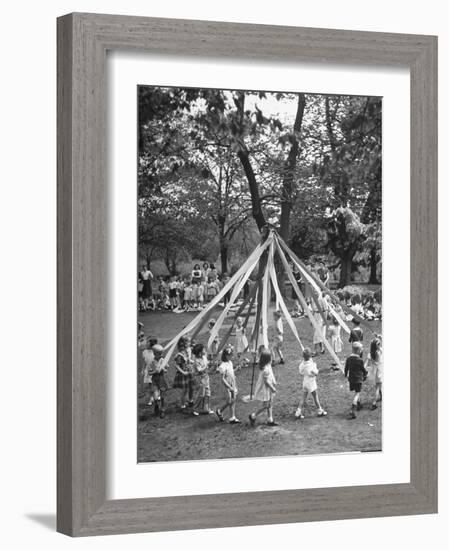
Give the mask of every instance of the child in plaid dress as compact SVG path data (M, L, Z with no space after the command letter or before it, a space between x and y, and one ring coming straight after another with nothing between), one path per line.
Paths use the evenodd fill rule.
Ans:
M164 419L165 414L164 407L164 401L165 393L168 388L165 378L166 367L163 364L163 346L157 344L152 347L154 358L150 366L152 377L153 394L154 404L154 415Z
M211 394L207 355L205 346L201 343L198 343L193 346L192 352L194 372L199 381L199 387L197 397L195 404L195 408L199 409L200 414L214 414L210 409L210 398Z
M173 384L173 388L180 389L182 390L181 397L181 410L184 412L189 409L192 415L197 416L198 414L193 408L194 380L193 365L190 357L189 340L185 335L178 340L178 352L174 359L176 368L176 372Z

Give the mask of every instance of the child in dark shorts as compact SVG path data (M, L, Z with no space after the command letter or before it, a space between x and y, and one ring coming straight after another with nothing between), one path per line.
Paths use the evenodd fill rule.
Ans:
M351 408L350 416L351 420L356 418L355 409L360 410L362 407L360 396L363 381L365 381L368 373L364 365L362 357L363 349L363 345L358 341L352 343L352 353L346 360L344 374L348 378L350 391L354 391L354 397Z
M353 319L354 328L350 330L349 341L351 343L358 342L362 342L363 340L363 332L360 326L360 322L356 319Z

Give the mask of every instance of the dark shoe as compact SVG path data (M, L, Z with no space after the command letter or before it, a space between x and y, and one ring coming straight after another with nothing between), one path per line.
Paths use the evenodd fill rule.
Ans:
M278 426L279 424L274 421L268 421L267 424L269 426Z
M159 415L162 420L165 416L165 412L163 411L161 411Z
M357 411L361 411L359 410L363 409L363 405L359 400L357 403Z
M249 421L251 426L254 427L256 423L256 420L252 415L251 413L249 416Z
M371 410L376 410L378 408L376 403L373 403L371 407Z
M215 413L218 418L220 422L223 422L224 420L223 416L220 410L216 408Z
M279 364L285 364L285 360L283 359L282 358L279 362Z

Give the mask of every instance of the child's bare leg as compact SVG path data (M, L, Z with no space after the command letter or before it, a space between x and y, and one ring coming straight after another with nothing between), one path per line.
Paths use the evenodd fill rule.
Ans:
M304 389L302 394L302 398L299 404L296 412L295 415L298 418L303 418L303 414L302 413L308 394L308 390L306 389Z
M206 412L209 412L210 410L210 398L209 396L205 396L204 399L204 403L203 407Z
M268 422L273 422L273 414L272 403L270 400L267 405L267 416Z
M236 408L236 402L235 398L232 398L230 405L231 413L231 419L235 419L236 418L235 414Z
M229 407L231 407L232 401L232 397L230 396L222 406L218 407L217 411L219 412L217 413L221 413ZM231 416L232 414L232 409L231 411Z
M278 353L280 358L280 362L282 363L286 362L284 360L284 357L282 351L280 347L278 347Z
M314 400L315 404L318 409L318 413L321 417L322 416L327 414L322 407L320 403L318 395L316 390L312 392L312 396Z
M360 392L355 392L351 408L351 412L350 414L351 418L356 418L355 411L360 400Z
M375 397L371 407L373 410L377 408L377 402L381 400L382 391L381 388L381 384L377 383L376 386L375 393Z
M257 410L249 415L249 419L252 426L256 425L255 424L256 418L265 411L267 411L268 416L269 415L268 411L269 403L268 401L264 401L261 407Z
M183 389L181 397L181 408L185 408L186 406L188 390L188 388L184 388L186 389Z
M253 418L254 418L258 416L268 409L268 402L263 402L263 405L256 411L252 414Z

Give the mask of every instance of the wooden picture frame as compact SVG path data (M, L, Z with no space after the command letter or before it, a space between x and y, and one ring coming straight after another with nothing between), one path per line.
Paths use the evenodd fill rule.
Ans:
M437 61L437 37L428 36L363 32L75 13L58 18L58 389L58 444L57 531L74 536L205 528L431 513L437 512ZM106 203L107 199L105 129L106 51L123 49L144 52L259 59L400 66L409 67L411 76L411 386L411 483L226 494L119 500L106 501L106 414L105 393L107 365L105 318L107 310L106 281Z

